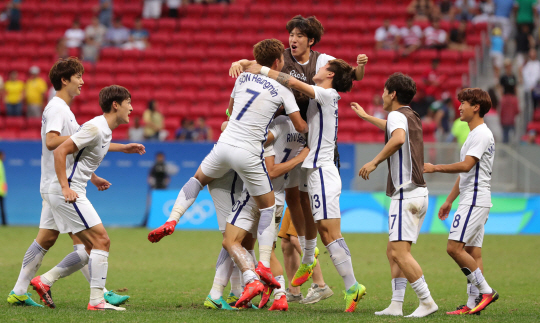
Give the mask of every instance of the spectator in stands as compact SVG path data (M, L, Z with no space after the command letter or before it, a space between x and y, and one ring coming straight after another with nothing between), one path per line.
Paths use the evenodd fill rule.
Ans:
M453 140L453 136L450 131L450 122L454 117L452 103L452 98L447 94L445 98L443 95L443 98L432 103L429 109L429 114L437 126L435 134L437 141L442 142L450 142Z
M537 5L538 0L515 0L515 6L517 7L516 14L516 21L518 28L523 25L527 25L530 35L534 32L535 28L534 21L535 17L538 16L535 6Z
M526 136L524 141L522 141L522 144L535 145L536 145L537 139L537 134L535 130L531 129L532 130L529 130Z
M6 224L7 226L7 217L5 211L4 203L4 199L7 194L7 185L5 173L4 163L5 156L3 152L4 151L0 151L0 211L2 223L1 224L5 226Z
M494 15L494 11L495 9L492 0L480 0L478 4L478 9L476 14L471 20L472 24L484 23L488 23L492 21L493 21Z
M99 55L100 47L93 36L87 36L85 42L82 47L82 56L84 61L92 62L93 63L97 62Z
M410 105L411 109L412 109L419 114L420 118L424 118L428 114L429 108L431 104L434 100L430 96L429 98L427 97L424 89L422 88L418 88L413 100Z
M136 116L134 119L134 126L130 127L128 133L128 137L130 141L135 142L139 142L144 140L144 128L141 127L140 123L140 119Z
M521 70L521 77L523 85L524 90L526 95L532 95L532 92L535 88L540 80L540 62L537 57L537 52L533 47L529 51L529 55L528 60ZM533 99L534 107L537 107L538 99L535 99L535 96L533 94Z
M439 49L446 48L447 44L447 34L445 30L440 27L440 17L434 17L431 22L431 26L427 27L424 31L425 46L428 48L432 48Z
M393 50L397 48L399 34L399 30L396 26L391 24L389 19L384 19L384 25L378 28L375 33L376 47L378 49Z
M161 17L162 5L162 0L144 0L142 15L143 18L148 19L157 19Z
M106 27L110 27L111 25L113 14L113 5L112 0L100 0L99 5L96 9L96 11L98 15L100 23Z
M510 132L514 132L515 126L515 119L519 112L519 103L516 94L517 79L512 70L512 62L509 58L504 61L505 70L505 74L499 78L499 89L502 90L502 95L500 113L500 118L503 131L503 142L507 144L510 140Z
M494 71L495 77L498 78L500 74L500 69L502 68L504 60L504 40L502 36L502 30L498 27L494 27L492 30L492 34L490 38L490 56L492 60Z
M148 178L148 183L152 189L166 189L170 182L170 178L167 164L165 161L165 156L163 152L158 152L156 155L156 160L150 171Z
M515 0L494 0L495 9L494 13L494 17L492 18L492 22L499 25L502 30L502 37L506 42L509 38L512 30L512 26L510 20L511 15L514 7Z
M107 31L107 28L102 24L97 16L94 16L90 25L87 26L85 30L85 35L86 39L92 38L95 45L99 48L103 44L105 35Z
M211 128L207 126L204 118L202 117L198 117L197 120L196 131L197 129L197 136L196 141L212 141L213 139L213 133Z
M5 98L6 114L9 116L18 116L22 115L23 104L24 88L24 82L18 78L18 71L12 71L9 75L9 79L5 83L4 87L5 91Z
M448 47L451 49L460 51L464 51L469 49L469 47L466 42L466 38L467 22L466 20L461 20L458 26L453 28L450 32L449 43Z
M168 9L168 16L171 18L178 18L179 16L179 9L182 4L182 0L166 0L166 4Z
M181 128L179 128L176 132L175 136L176 140L183 141L196 141L198 137L198 132L194 124L193 120L187 119L183 119L185 120L182 120Z
M434 13L434 6L432 0L412 0L407 9L407 13L414 16L415 21L427 21L431 18Z
M441 73L438 68L439 66L439 60L435 58L432 62L431 68L427 69L422 76L423 83L426 96L430 104L437 98L441 95L441 87L447 79L447 75Z
M159 110L158 103L154 100L150 100L148 104L148 108L144 111L143 116L143 120L145 124L144 129L144 138L149 139L160 140L160 133L164 127L164 120L163 116Z
M57 41L56 50L56 51L58 58L66 58L69 56L69 52L67 47L66 44L66 39L63 37Z
M129 40L130 34L129 29L123 26L122 22L121 17L117 17L114 21L113 26L108 29L105 38L105 40L108 46L118 47L122 47Z
M473 19L473 18L477 12L478 8L475 0L456 0L454 4L454 5L456 9L456 14L455 18L461 20L465 20L469 21Z
M85 39L85 32L81 29L79 20L75 19L73 23L71 28L65 31L64 38L65 36L66 42L66 46L69 48L78 48L82 46L83 42Z
M518 26L518 31L516 35L516 64L520 69L525 62L528 56L530 49L536 47L536 43L533 36L530 32L530 26L526 24Z
M438 7L436 7L437 14L439 15L442 20L450 21L454 19L453 18L455 14L455 9L452 0L442 0L438 2Z
M9 21L8 25L7 30L12 31L17 31L21 30L20 20L21 16L21 9L20 11L21 0L11 0L7 5L7 13Z
M32 66L29 70L30 76L26 82L25 89L25 96L27 107L26 113L27 117L41 117L44 105L44 98L47 92L47 86L46 81L39 76L40 70L38 66Z
M124 45L123 49L134 49L143 50L148 47L148 42L149 34L147 30L143 28L141 19L137 18L135 21L135 25L133 30L131 30L130 38L129 42Z
M413 25L414 20L412 16L407 19L407 25L400 29L400 37L402 44L401 53L403 56L407 56L421 47L423 34L420 27L416 25Z

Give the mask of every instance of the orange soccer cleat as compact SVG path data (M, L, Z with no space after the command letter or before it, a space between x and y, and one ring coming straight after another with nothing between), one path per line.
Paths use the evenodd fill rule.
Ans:
M480 294L478 298L476 300L477 305L473 309L472 308L468 314L474 314L478 313L483 310L489 305L497 301L499 297L499 294L493 289L492 288L492 293L488 294Z
M254 280L254 281L246 285L244 291L243 291L241 296L234 306L237 308L241 308L255 297L261 293L263 292L264 288L263 284L258 280Z
M175 230L175 229L177 222L173 220L174 221L169 221L164 224L158 228L152 231L148 234L148 240L153 243L157 243L158 242L164 237L172 234Z
M272 305L269 310L270 311L286 311L288 310L288 306L287 299L285 295L282 295L279 299L275 299Z
M270 268L266 267L259 260L259 262L255 271L260 277L262 281L268 285L270 287L274 289L277 288L281 288L280 284L275 278L272 274Z
M471 310L468 306L464 305L460 305L462 306L457 307L455 311L447 312L445 313L448 315L460 315L469 314L469 313ZM481 314L478 311L477 315Z
M272 293L274 289L273 287L269 287L267 284L263 284L264 286L264 291L263 289L261 300L258 307L259 307L259 309L263 308L267 303L269 300Z
M33 287L33 289L37 292L41 299L45 304L47 306L54 309L55 305L52 298L52 294L50 288L50 286L45 284L41 281L40 276L36 276L38 277L33 278L30 283Z

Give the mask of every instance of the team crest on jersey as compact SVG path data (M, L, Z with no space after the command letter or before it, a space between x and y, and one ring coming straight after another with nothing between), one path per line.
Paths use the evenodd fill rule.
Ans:
M305 82L306 82L307 79L305 75L303 74L305 73L299 73L294 70L291 70L290 75Z

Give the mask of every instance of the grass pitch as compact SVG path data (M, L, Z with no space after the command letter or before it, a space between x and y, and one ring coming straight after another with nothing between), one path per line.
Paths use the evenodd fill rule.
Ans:
M107 288L116 290L125 288L131 297L124 312L90 312L86 310L89 296L89 285L80 272L57 282L52 288L57 309L9 306L5 299L16 282L24 253L38 232L36 228L9 227L0 229L0 296L0 322L80 322L91 321L114 322L145 322L242 321L257 322L288 321L319 322L351 321L374 322L395 322L408 320L404 318L377 317L373 313L386 307L391 299L390 274L385 254L387 234L346 234L345 238L350 249L357 280L367 287L367 295L360 303L355 314L344 313L343 282L335 270L325 248L319 244L321 254L319 258L325 279L335 293L331 298L313 305L290 304L289 312L270 312L266 310L248 310L236 312L217 311L204 308L202 304L212 285L216 259L220 249L221 236L219 232L178 231L157 244L150 244L146 238L148 229L108 229L111 242ZM537 291L540 285L540 236L486 236L484 244L484 257L485 275L489 282L501 295L499 301L489 307L479 316L451 317L443 314L466 302L466 279L457 266L446 253L446 235L421 235L418 245L413 246L413 254L422 267L432 295L439 307L439 312L424 319L412 319L416 322L463 321L486 322L540 322L540 301ZM72 250L71 241L67 235L63 235L45 257L38 274L46 272ZM418 300L409 286L405 295L404 314L409 314L418 306ZM39 298L34 291L29 290L36 302ZM305 296L309 284L305 283L302 289Z

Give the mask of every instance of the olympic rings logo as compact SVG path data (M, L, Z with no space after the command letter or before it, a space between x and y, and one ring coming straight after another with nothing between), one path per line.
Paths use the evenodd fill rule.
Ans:
M180 219L179 224L184 224L188 223L192 225L200 225L204 223L207 219L213 217L216 212L215 208L211 200L203 200L193 204ZM168 218L171 212L175 202L175 200L170 200L165 202L163 206L163 212L164 216Z

